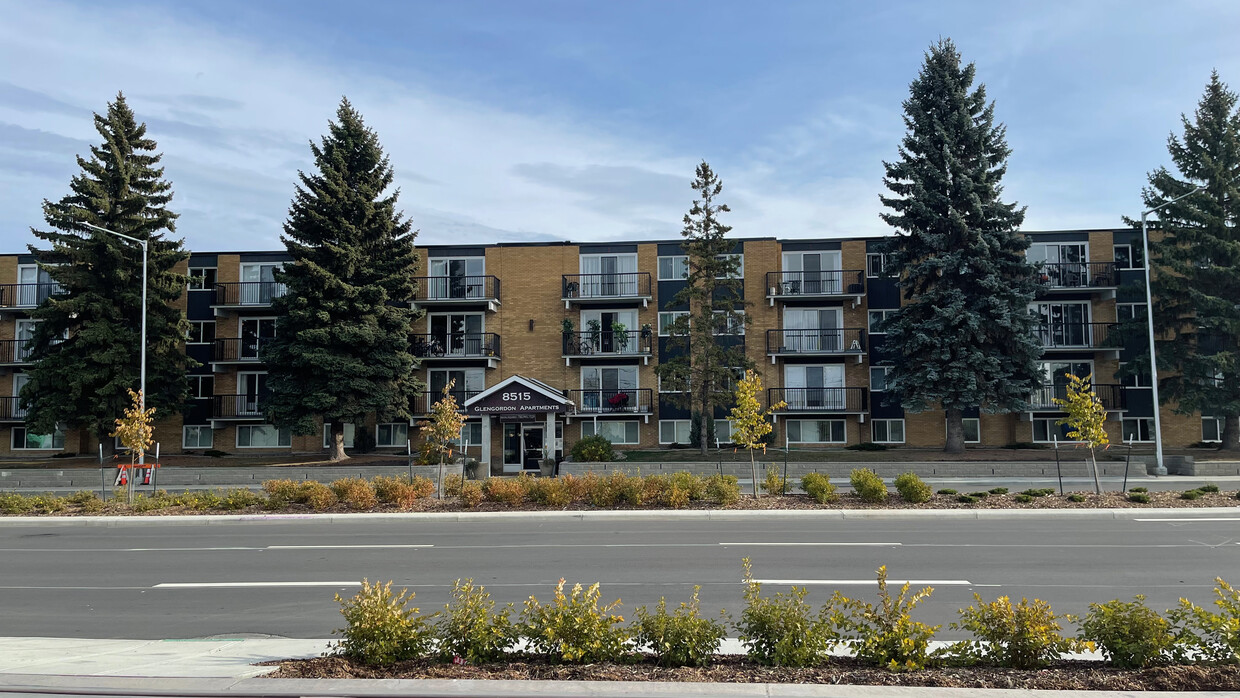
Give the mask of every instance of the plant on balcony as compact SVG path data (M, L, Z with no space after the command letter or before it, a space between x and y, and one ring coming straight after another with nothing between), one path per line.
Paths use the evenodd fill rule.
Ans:
M1095 448L1109 446L1109 438L1105 428L1106 410L1101 401L1095 393L1091 384L1091 376L1079 377L1069 374L1066 389L1066 399L1053 398L1053 402L1062 408L1068 414L1065 418L1058 420L1056 424L1069 426L1068 438L1081 443L1089 448L1091 468L1096 494L1101 494L1101 488L1095 454Z
M601 322L597 319L591 319L586 322L589 336L590 345L596 350L601 346L602 327Z
M614 410L619 410L628 406L630 399L629 393L625 392L618 392L607 399L607 404Z
M746 370L744 378L737 382L735 396L735 404L730 413L732 423L731 434L732 442L748 450L751 460L751 469L754 497L759 499L757 471L754 450L761 447L765 454L766 445L765 437L773 431L770 414L787 406L786 402L780 401L770 405L768 409L763 410L758 399L762 392L762 383L760 377L752 370Z
M624 352L628 349L629 339L627 327L623 323L617 322L613 322L611 328L615 350L620 353Z

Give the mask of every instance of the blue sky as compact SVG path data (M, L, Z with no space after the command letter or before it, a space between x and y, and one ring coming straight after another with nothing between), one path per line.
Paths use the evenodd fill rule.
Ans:
M723 177L736 235L818 237L881 234L882 159L892 159L902 131L900 104L930 42L950 36L977 67L1012 145L1006 196L1028 206L1028 229L1106 227L1138 212L1145 173L1168 162L1165 139L1200 96L1212 68L1240 88L1240 3L1230 2L679 2L182 2L0 2L0 251L22 250L41 221L41 200L64 196L76 155L97 140L89 117L121 89L161 147L181 217L177 232L194 249L276 249L297 170L310 166L308 140L320 136L341 95L346 93L380 135L395 167L403 205L426 243L674 237L693 196L688 184L696 162L707 159Z

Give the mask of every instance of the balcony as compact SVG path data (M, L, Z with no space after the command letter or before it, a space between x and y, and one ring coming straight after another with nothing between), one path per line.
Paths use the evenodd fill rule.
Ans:
M426 363L454 363L459 362L474 363L483 359L489 368L496 368L500 359L500 336L494 333L451 333L441 334L432 333L411 335L411 350L414 356Z
M262 343L267 340L263 338L217 338L213 343L212 364L238 364L259 363Z
M860 304L865 294L865 270L823 270L821 271L778 271L768 272L766 276L767 298L772 307L777 300L811 299L816 300L851 300L854 307Z
M1081 262L1077 263L1046 263L1041 266L1038 278L1039 285L1044 295L1053 295L1058 292L1074 292L1087 291L1100 293L1103 298L1113 298L1118 286L1118 278L1115 262Z
M566 391L566 395L571 402L568 413L572 416L619 415L638 415L649 416L652 412L652 389L631 388L633 389L590 389Z
M1055 403L1054 399L1066 400L1067 396L1067 385L1044 385L1033 393L1029 398L1030 412L1064 412L1063 408ZM1126 411L1126 393L1123 385L1116 384L1093 384L1093 391L1107 411Z
M13 367L29 365L32 347L31 340L19 339L0 340L0 366Z
M430 414L430 407L443 398L442 390L433 391L429 390L419 391L414 395L410 405L411 414L415 416L425 416ZM449 394L453 396L460 407L466 401L482 391L476 390L466 390L452 389Z
M566 332L562 334L562 355L567 366L572 359L593 358L640 358L647 364L652 353L653 332L648 330L627 330L620 332L608 330L597 332Z
M15 311L36 308L49 298L62 293L64 289L57 283L47 282L43 283L7 284L0 285L0 311Z
M14 397L0 397L0 422L9 423L15 422L20 423L25 421L27 410L20 407L20 397L12 396Z
M777 414L864 414L868 412L868 389L863 387L815 387L813 388L768 388L768 405L776 404L781 401L786 402L786 406L776 411Z
M580 306L595 305L606 305L621 301L640 301L645 307L651 298L651 276L649 272L621 272L617 273L583 274L562 275L562 298L566 309L575 304Z
M235 421L250 420L260 420L265 417L260 405L261 397L253 395L214 395L212 399L212 420L231 420Z
M830 329L777 329L767 330L767 352L773 364L778 357L839 356L855 356L859 364L866 352L866 330L862 328Z
M1071 322L1040 323L1035 329L1039 341L1045 352L1095 351L1111 353L1117 356L1124 343L1123 325L1115 323Z
M413 302L424 308L437 307L484 306L491 312L497 311L500 300L500 280L494 276L428 276L415 278L416 288Z
M233 309L262 308L269 307L274 299L284 296L287 292L287 288L284 284L272 281L260 281L256 282L239 282L217 283L215 287L215 297L211 305L217 309Z

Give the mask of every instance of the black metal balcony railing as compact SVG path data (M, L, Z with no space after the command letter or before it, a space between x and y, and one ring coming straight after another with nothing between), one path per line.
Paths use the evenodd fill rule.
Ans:
M283 296L287 293L287 288L284 284L272 281L260 281L258 282L238 282L216 283L214 305L232 307L256 307L269 306L273 299Z
M481 276L434 276L418 277L414 279L417 285L414 298L414 302L459 301L492 301L500 299L500 281L496 276L485 275Z
M567 397L572 401L574 414L649 414L652 410L652 390L648 388L636 388L632 389L587 389L566 391Z
M422 358L500 358L500 336L494 333L431 333L414 335L411 339L411 350L415 357Z
M214 341L212 360L218 362L260 362L260 353L263 343L272 341L268 338L218 338Z
M1057 322L1038 324L1035 330L1042 347L1046 349L1118 349L1123 347L1124 334L1122 325L1117 323Z
M1067 385L1045 385L1033 392L1029 400L1032 411L1063 411L1063 408L1055 403L1054 399L1067 400ZM1118 384L1093 384L1092 388L1106 410L1110 411L1126 409L1126 393L1123 386Z
M604 299L641 298L651 296L651 276L649 272L620 272L616 273L582 274L562 275L562 298L579 300Z
M426 390L415 394L411 402L410 409L412 414L420 416L430 414L430 407L443 398L442 388L438 390ZM477 390L461 390L455 388L448 393L455 399L459 407L463 405L465 401L481 392Z
M39 283L9 284L0 285L0 308L31 308L36 307L52 296L62 294L63 290L60 284L51 282Z
M1043 287L1053 289L1070 289L1113 288L1118 286L1115 262L1075 262L1071 263L1043 263L1037 279Z
M653 331L633 330L618 331L610 330L602 330L598 332L566 332L562 334L562 356L647 356L652 354Z
M768 295L773 297L788 296L827 296L848 295L853 296L863 294L865 290L865 275L863 270L823 270L819 271L778 271L768 272L766 276Z
M864 328L832 328L828 329L773 329L767 331L767 353L774 355L822 355L863 354L866 349L866 332Z
M0 397L0 421L24 421L28 411L20 406L20 398L15 396L11 397Z
M212 417L218 419L259 418L265 416L261 407L262 395L237 395L213 395L212 400Z
M773 405L782 401L787 404L777 412L836 413L861 413L868 410L868 389L863 387L816 387L812 388L768 388L768 405Z
M14 339L10 340L0 340L0 364L5 365L17 365L30 363L30 359L33 346L33 341L22 339Z

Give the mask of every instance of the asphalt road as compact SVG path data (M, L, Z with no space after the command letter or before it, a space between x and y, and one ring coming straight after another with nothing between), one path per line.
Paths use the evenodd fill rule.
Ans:
M843 521L829 518L779 518L718 521L653 518L602 520L541 519L464 522L409 520L329 523L317 521L103 527L59 524L0 525L0 636L37 636L162 639L258 634L322 639L341 624L333 594L351 594L358 578L392 580L417 592L417 603L426 613L442 607L454 578L471 577L488 587L500 602L520 602L531 594L549 600L555 580L601 582L605 600L622 598L626 614L665 595L675 604L700 583L703 605L710 611L741 608L741 558L751 557L755 574L771 593L792 583L809 585L809 602L824 602L836 588L851 596L874 597L874 569L886 563L893 579L910 579L936 587L917 617L931 623L949 623L976 591L988 599L1000 595L1039 597L1061 611L1082 613L1089 602L1144 593L1158 610L1169 608L1181 596L1207 603L1215 575L1240 583L1240 512L1206 520L1188 511L1169 521L1054 517L969 520L897 518Z

